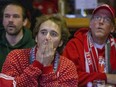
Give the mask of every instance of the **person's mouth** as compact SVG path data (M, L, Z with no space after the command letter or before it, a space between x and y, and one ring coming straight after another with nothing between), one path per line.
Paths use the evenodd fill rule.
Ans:
M15 26L13 25L9 25L6 27L11 28L15 28Z

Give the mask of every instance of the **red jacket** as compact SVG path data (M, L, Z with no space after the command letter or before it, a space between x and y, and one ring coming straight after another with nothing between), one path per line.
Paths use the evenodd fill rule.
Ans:
M21 50L15 50L13 51L8 55L6 60L3 66L2 73L4 73L11 76L15 78L17 85L17 87L62 87L60 86L65 87L77 87L78 83L78 76L76 70L76 68L73 62L62 56L60 56L59 64L58 69L56 73L53 71L53 67L52 65L47 67L42 67L42 63L41 65L38 61L35 60L31 65L30 62L30 50L32 49L23 49Z
M84 29L80 29L74 34L74 38L71 39L67 44L64 50L63 55L64 56L65 56L74 62L77 68L77 70L79 77L79 87L86 87L86 86L88 82L92 82L93 80L98 79L105 80L105 81L107 80L106 75L105 73L101 73L95 72L91 73L87 73L85 68L85 64L84 51L84 38L85 40L84 36L88 31L90 29L82 28ZM112 55L110 56L114 56L113 59L110 59L111 67L113 70L116 70L116 63L115 65L116 61L116 56ZM115 51L116 53L116 50Z

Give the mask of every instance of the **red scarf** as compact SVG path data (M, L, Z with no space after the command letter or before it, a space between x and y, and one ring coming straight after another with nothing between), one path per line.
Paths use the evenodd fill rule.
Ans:
M86 71L89 72L101 72L99 68L100 64L99 66L99 63L98 63L101 56L99 56L98 50L94 45L93 39L92 38L90 32L89 32L85 35L84 39L85 37L84 42L84 51L85 57L86 63L85 61L86 65L85 63L86 67ZM107 63L111 60L108 60L112 57L111 55L110 57L111 51L113 56L114 55L116 55L116 52L113 52L112 51L116 50L115 49L115 42L113 37L111 36L110 36L106 44L105 45L105 51L103 55L102 53L102 57L105 59L104 63L105 61L104 68L107 70L104 72L109 72L108 69L109 63ZM109 48L108 46L109 44Z

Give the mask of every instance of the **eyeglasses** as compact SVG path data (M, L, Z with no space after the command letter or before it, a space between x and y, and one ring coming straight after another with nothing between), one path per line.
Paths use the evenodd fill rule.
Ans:
M95 21L99 21L103 19L104 22L106 23L110 23L111 21L112 20L108 17L96 16L95 16L93 18Z

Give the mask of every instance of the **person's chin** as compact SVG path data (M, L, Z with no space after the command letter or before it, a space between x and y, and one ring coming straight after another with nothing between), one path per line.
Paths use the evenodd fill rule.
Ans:
M96 37L104 37L104 34L102 33L98 33L97 32Z

